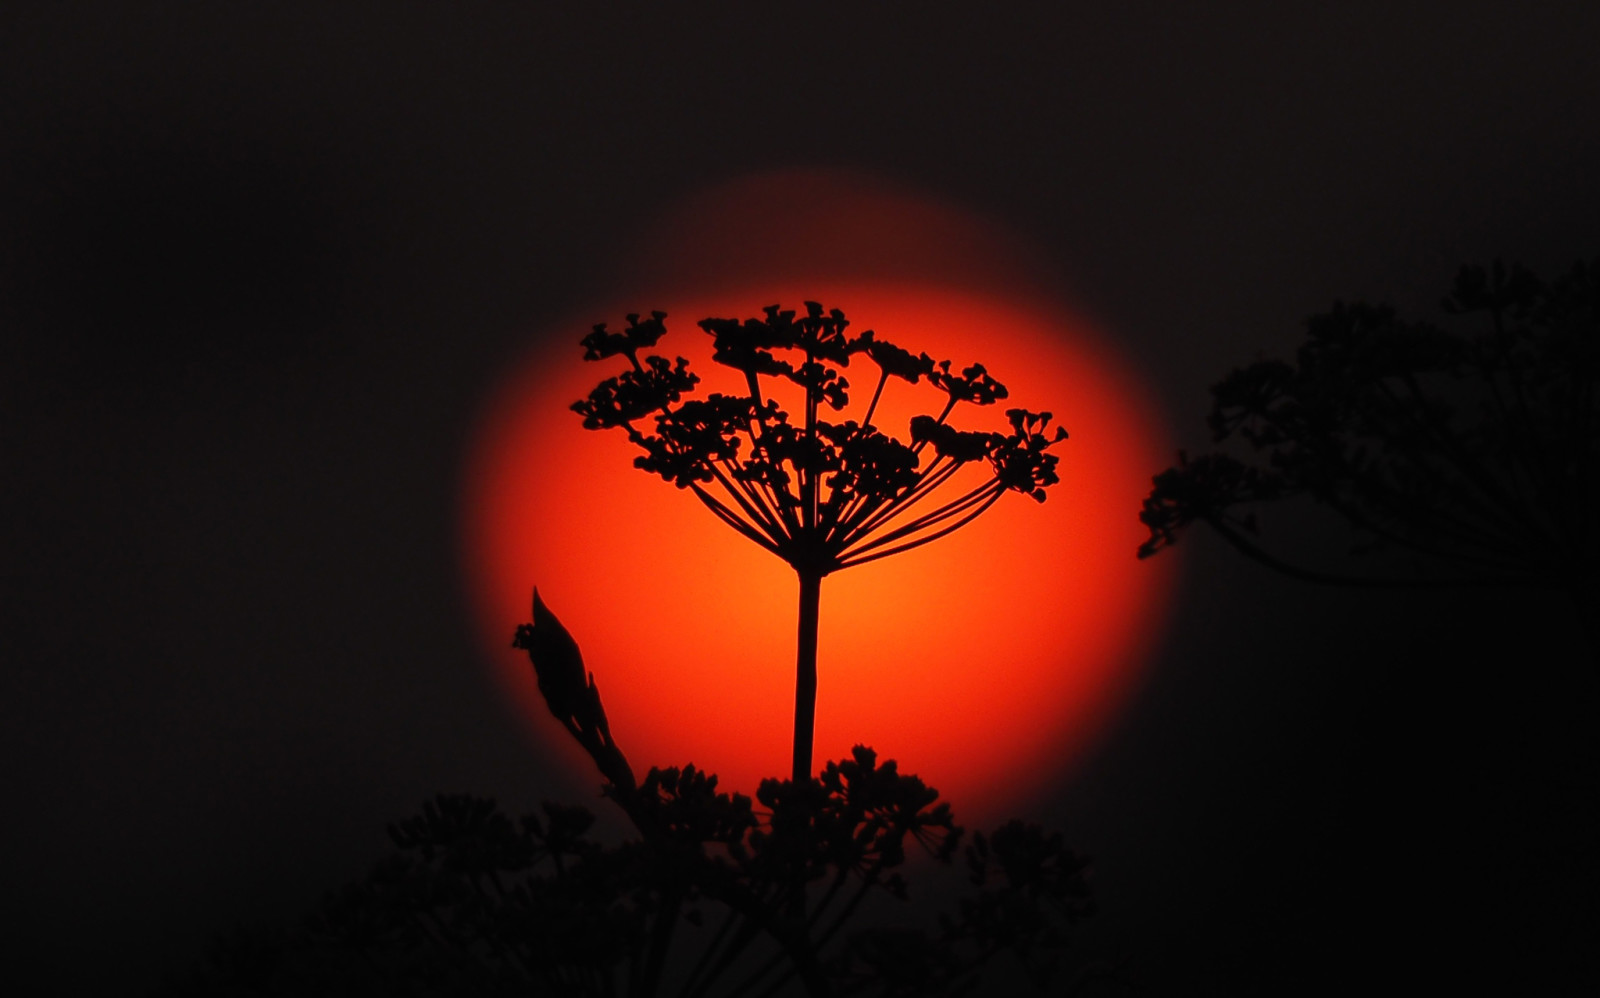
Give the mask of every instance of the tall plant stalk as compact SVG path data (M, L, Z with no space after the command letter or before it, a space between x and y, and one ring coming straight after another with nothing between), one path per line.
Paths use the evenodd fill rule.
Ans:
M813 751L815 718L815 705L818 685L817 660L821 575L814 571L799 571L799 603L792 778L798 782L810 778Z
M572 406L590 429L621 428L643 452L634 465L691 492L721 521L795 568L799 582L793 780L810 780L814 737L821 580L828 574L922 546L972 521L1010 489L1044 501L1047 487L1057 482L1056 457L1046 451L1067 435L1060 427L1049 433L1050 412L1006 411L1011 433L958 431L947 420L960 403L988 406L1008 395L979 363L953 372L950 362L912 354L867 332L851 337L844 314L807 301L805 317L770 305L761 319L704 319L698 326L714 339L713 360L742 372L747 394L714 393L700 399L684 399L699 381L685 359L641 354L665 335L665 312L628 316L628 329L611 333L600 323L582 341L588 361L623 355L630 366ZM909 422L909 444L883 433L872 422L891 376L915 385L924 379L945 396L936 416L918 415ZM840 371L861 354L878 367L872 399L862 420L829 421L823 414L847 408L849 384ZM798 385L804 401L798 426L765 390L762 378ZM967 489L938 504L929 497L958 493L958 478ZM986 469L988 474L960 474L968 469ZM635 424L653 422L653 432Z

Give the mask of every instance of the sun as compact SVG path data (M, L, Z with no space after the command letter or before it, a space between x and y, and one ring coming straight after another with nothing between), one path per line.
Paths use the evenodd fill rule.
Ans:
M978 360L1010 390L1005 405L959 408L951 420L959 429L1004 430L1007 404L1049 410L1071 436L1055 448L1061 480L1043 504L1012 492L968 526L914 550L832 573L822 583L815 764L843 757L863 743L939 788L966 820L992 817L1056 783L1115 713L1160 628L1171 572L1133 557L1141 535L1136 513L1161 452L1154 413L1130 368L1110 350L1108 338L1050 295L995 279L952 281L925 244L907 248L924 258L917 271L856 263L856 275L842 274L827 235L862 224L862 200L897 239L942 226L977 242L994 234L938 203L802 174L768 178L721 194L721 211L735 221L717 228L718 199L700 199L692 216L701 233L676 229L679 247L706 246L749 220L752 196L793 207L799 187L813 203L782 253L666 280L649 298L605 303L544 336L490 397L470 452L463 490L463 551L476 617L494 668L536 732L577 768L588 765L543 706L526 656L508 647L516 624L527 621L533 585L578 641L599 685L616 738L636 769L693 763L748 794L763 777L787 775L793 719L797 581L793 569L720 522L695 497L633 467L637 451L620 432L587 432L569 406L614 371L615 364L585 364L577 341L596 320L619 325L624 312L665 310L668 333L651 352L685 357L704 380L696 392L739 391L739 373L713 363L699 318L759 316L762 306L817 301L902 347L964 366ZM890 381L874 423L905 441L907 420L943 398L929 386ZM866 405L857 386L845 419Z

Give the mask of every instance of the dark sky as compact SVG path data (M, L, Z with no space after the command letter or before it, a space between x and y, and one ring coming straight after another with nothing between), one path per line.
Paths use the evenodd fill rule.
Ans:
M385 852L384 825L442 789L494 794L514 809L593 794L592 780L548 768L475 655L458 578L454 506L463 447L482 395L531 334L604 290L627 236L677 197L755 171L800 165L857 169L988 215L1046 250L1063 290L1112 332L1166 405L1173 447L1203 445L1207 386L1237 363L1294 348L1304 316L1344 297L1430 310L1459 264L1506 256L1552 272L1600 250L1599 7L1457 3L1331 5L1312 15L1274 4L1025 5L1031 13L929 3L836 14L727 5L686 12L603 5L231 5L7 5L0 15L0 653L0 839L10 967L51 973L64 993L137 991L193 959L208 936L237 922L292 917ZM1338 983L1552 980L1593 966L1594 873L1580 829L1593 829L1594 771L1564 764L1589 722L1570 613L1521 596L1334 594L1281 580L1200 535L1183 545L1185 591L1143 691L1105 743L1037 814L1094 857L1103 911L1085 947L1124 954L1150 993L1313 992Z

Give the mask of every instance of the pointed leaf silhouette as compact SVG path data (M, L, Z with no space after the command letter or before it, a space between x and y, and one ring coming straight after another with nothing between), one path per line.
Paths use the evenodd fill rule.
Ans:
M553 714L564 721L583 716L590 694L580 650L571 635L544 603L535 587L532 605L532 624L518 627L512 646L528 651L537 676L539 688Z

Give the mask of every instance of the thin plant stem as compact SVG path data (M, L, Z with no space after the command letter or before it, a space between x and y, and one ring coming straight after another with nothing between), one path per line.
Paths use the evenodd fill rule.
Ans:
M818 681L816 661L820 598L821 572L814 569L800 569L798 573L800 586L797 652L797 667L792 777L796 784L802 784L810 779L814 735L815 705Z
M919 547L939 538L947 535L975 519L990 507L1004 493L1002 489L996 491L975 510L956 522L935 532L889 549L864 556L842 561L840 567L849 567L866 563Z
M861 425L863 430L870 429L872 425L872 419L888 378L888 369L882 369L876 388Z

